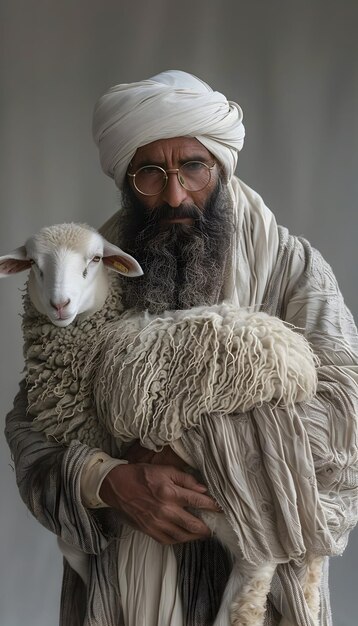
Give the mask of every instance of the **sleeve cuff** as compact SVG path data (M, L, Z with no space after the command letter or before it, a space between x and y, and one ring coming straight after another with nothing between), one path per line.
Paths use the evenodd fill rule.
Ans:
M116 466L122 464L127 464L129 461L114 458L103 452L98 452L92 456L82 470L80 487L81 495L81 499L84 506L91 509L100 508L109 508L107 504L100 498L99 491L103 481L107 474Z

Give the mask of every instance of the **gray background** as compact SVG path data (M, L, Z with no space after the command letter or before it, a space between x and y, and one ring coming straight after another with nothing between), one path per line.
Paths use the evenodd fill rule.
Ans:
M143 79L165 69L181 69L193 72L243 106L247 135L238 170L240 176L260 193L279 219L295 234L303 234L322 252L334 268L347 302L354 314L358 315L358 297L356 289L358 169L358 45L357 41L358 3L354 0L271 1L211 0L64 1L0 0L0 209L1 213L0 254L8 252L43 225L69 220L85 221L97 227L115 211L117 200L113 183L102 174L91 135L91 118L94 101L112 84ZM51 626L57 623L61 562L53 537L33 520L18 497L8 449L1 436L0 475L1 502L0 519L0 626ZM1 389L0 394L2 421L11 405L22 370L20 318L22 285L26 276L1 281ZM358 534L354 532L344 556L332 560L331 575L335 626L352 626L357 623L357 582Z

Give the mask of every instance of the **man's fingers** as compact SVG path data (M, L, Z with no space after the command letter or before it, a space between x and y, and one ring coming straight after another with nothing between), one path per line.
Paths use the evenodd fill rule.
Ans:
M172 479L179 488L177 492L178 502L181 506L188 506L201 509L205 509L217 512L221 510L219 505L209 496L205 494L207 490L206 486L200 483L190 474L181 472L177 472L172 477Z
M204 509L216 512L220 512L221 508L211 497L204 494L196 493L190 490L181 488L178 491L178 502L181 506L188 507L192 507L200 509Z
M179 486L190 490L194 490L202 493L207 491L207 487L203 484L198 482L196 478L191 474L185 472L179 471L175 471L172 475L172 479L175 483L175 484Z
M185 543L184 542L196 540L211 536L211 532L204 522L195 516L178 508L175 512L168 510L165 519L160 520L153 517L148 525L148 520L141 520L142 524L141 530L148 534L153 538L163 544Z

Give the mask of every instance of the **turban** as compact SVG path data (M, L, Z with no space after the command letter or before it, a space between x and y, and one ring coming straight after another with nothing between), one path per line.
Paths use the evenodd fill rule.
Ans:
M93 118L93 137L99 149L101 165L104 172L114 179L118 188L122 190L128 166L137 149L142 146L157 140L182 136L195 137L212 153L223 166L226 180L230 180L235 170L238 152L243 146L245 130L242 121L243 114L240 106L234 102L228 101L224 95L211 89L205 82L186 72L171 70L159 74L149 79L138 82L113 86L98 101L95 107Z

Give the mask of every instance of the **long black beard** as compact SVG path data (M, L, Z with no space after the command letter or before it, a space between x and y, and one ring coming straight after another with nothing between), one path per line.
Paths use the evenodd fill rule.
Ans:
M166 310L183 309L201 305L211 305L217 303L222 287L227 256L233 231L232 206L227 189L220 181L202 211L194 205L184 205L174 209L166 205L150 212L137 198L128 185L123 192L123 207L120 226L122 247L136 258L143 268L144 276L135 279L123 278L123 301L126 308L132 308L158 314ZM169 219L175 216L194 218L194 225L180 224L173 224L163 228L162 218Z

